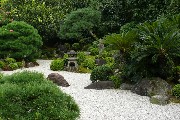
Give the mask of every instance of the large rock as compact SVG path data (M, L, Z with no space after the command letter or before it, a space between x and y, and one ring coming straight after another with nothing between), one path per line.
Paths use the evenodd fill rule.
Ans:
M134 85L125 83L123 83L120 85L120 89L125 90L131 90L132 89Z
M50 81L54 81L52 82L56 84L59 86L66 87L70 86L68 82L65 80L63 76L57 73L52 73L48 75L47 79L52 80Z
M151 103L161 105L167 105L169 102L169 97L165 95L155 95L151 97L150 100Z
M144 96L151 96L149 97L156 95L163 95L168 96L170 92L172 87L164 80L163 80L160 78L152 78L150 79L144 79L139 82L136 85L135 83L134 87L130 90L134 93Z
M114 83L111 81L97 81L99 82L95 82L83 88L86 89L99 89L97 90L106 89L110 89L114 88Z

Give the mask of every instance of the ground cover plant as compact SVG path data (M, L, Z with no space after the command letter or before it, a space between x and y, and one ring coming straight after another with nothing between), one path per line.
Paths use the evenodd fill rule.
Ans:
M35 72L23 71L25 72L19 73L15 73L9 76L4 76L0 81L0 115L1 119L5 119L22 120L26 119L27 120L53 120L57 119L62 120L75 120L79 115L79 109L77 105L73 99L68 95L62 92L56 85L44 78L43 74Z

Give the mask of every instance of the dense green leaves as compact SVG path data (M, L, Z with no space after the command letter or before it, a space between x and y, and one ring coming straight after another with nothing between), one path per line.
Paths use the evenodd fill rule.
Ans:
M75 11L74 11L67 15L65 21L64 19L64 23L61 28L59 33L59 37L63 39L74 39L79 40L77 39L85 38L89 36L94 37L92 38L97 39L96 35L93 32L94 30L98 25L100 23L101 15L99 11L89 8L82 8L84 9L79 9Z
M75 120L79 115L79 109L77 105L73 99L68 95L62 92L56 85L44 78L43 74L35 72L23 71L25 72L20 73L16 73L10 76L4 76L0 81L0 115L2 119L24 120L36 120L34 119L41 120Z
M42 40L36 29L30 25L24 22L20 22L14 21L14 22L7 24L7 25L0 28L0 57L3 58L9 57L14 58L20 60L24 59L25 60L30 61L39 57L40 53L40 48L42 45Z

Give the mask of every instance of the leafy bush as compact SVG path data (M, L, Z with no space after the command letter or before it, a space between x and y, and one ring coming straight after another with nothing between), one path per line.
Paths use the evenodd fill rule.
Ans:
M64 59L55 59L57 60L53 60L50 65L50 69L54 71L63 70L64 68Z
M0 67L1 69L5 67L5 65L6 65L4 61L0 61Z
M59 34L58 34L61 39L68 39L70 40L75 39L79 41L79 39L86 38L90 36L96 40L97 38L95 34L93 33L96 29L97 28L99 23L100 23L101 17L101 13L97 10L90 8L81 8L83 9L78 9L74 11L67 15L65 20L60 29Z
M78 69L77 72L80 73L91 73L93 71L89 69L80 65L79 67L78 65Z
M107 66L103 65L104 66L99 66L94 69L93 70L91 74L90 79L92 82L95 82L99 80L102 81L106 81L110 80L110 76L113 75L113 72L111 68Z
M115 64L115 61L113 57L107 57L105 58L106 64L106 65L110 67L111 68L113 68Z
M111 76L110 75L110 80L112 80L114 82L115 88L119 88L122 82L122 81L119 76L115 75Z
M178 84L174 86L172 90L174 96L177 96L175 97L180 98L180 84Z
M76 51L80 50L81 48L79 43L76 43L72 44L72 49L74 49Z
M99 53L99 49L98 48L90 47L89 46L89 51L91 55L98 55Z
M85 60L83 61L82 66L87 68L90 69L94 69L95 67L95 59L96 58L92 57L87 56Z
M0 115L2 119L24 120L33 120L37 119L42 120L48 120L46 119L53 120L57 119L62 120L75 120L79 115L79 109L77 105L73 99L68 95L62 92L56 85L44 78L44 77L41 73L31 72L26 71L21 73L16 73L10 76L6 76L2 78L3 84L1 81L0 88Z
M180 59L180 30L175 23L170 20L166 18L162 18L152 23L146 22L138 26L140 39L135 45L134 44L135 48L131 53L131 61L128 66L129 66L128 72L131 71L131 75L135 77L137 77L138 74L140 78L141 77L160 77L164 79L167 79L168 77L172 77L174 65L175 65L178 59Z
M85 62L86 56L87 55L83 52L78 52L77 55L77 62L80 66L82 62L83 63L84 60Z
M20 60L31 61L38 58L40 54L40 48L42 45L42 43L40 35L39 35L37 30L33 27L24 22L20 21L21 22L15 21L10 23L5 26L2 26L0 29L0 56L2 56L2 58L6 58L8 57Z
M7 58L4 60L6 63L7 64L15 63L17 61L13 58Z
M19 68L18 64L16 63L12 63L8 64L8 66L11 70L15 70Z

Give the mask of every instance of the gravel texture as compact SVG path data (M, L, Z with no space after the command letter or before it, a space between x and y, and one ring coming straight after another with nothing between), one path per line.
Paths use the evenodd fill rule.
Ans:
M2 73L7 74L11 74L18 71L27 70L42 72L47 78L48 74L49 74L54 72L59 74L63 75L65 79L69 82L70 86L68 87L60 87L61 91L62 90L73 97L79 106L81 111L81 115L79 119L77 120L180 120L180 104L176 104L172 103L165 106L156 105L149 102L149 98L145 96L140 96L131 92L126 90L112 89L100 90L88 89L83 89L91 83L90 78L90 74L84 74L74 73L63 71L56 72L55 71L51 71L49 67L51 61L49 60L39 60L37 61L40 65L40 66L29 68L24 68L20 70L10 71L2 71Z

